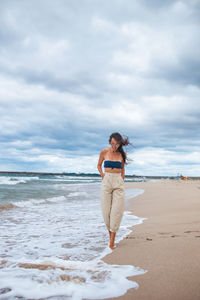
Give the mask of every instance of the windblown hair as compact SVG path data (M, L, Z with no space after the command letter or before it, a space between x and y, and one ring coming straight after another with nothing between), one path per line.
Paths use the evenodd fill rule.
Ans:
M111 143L111 139L114 138L120 145L117 150L117 152L120 152L123 158L124 163L127 164L127 157L125 152L123 148L123 146L132 145L129 141L128 137L127 136L123 136L119 133L117 132L115 132L111 134L109 138L109 143Z

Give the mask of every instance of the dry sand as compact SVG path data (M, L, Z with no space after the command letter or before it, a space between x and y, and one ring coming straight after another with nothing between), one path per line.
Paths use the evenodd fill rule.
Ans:
M169 180L162 182L126 183L126 188L140 188L145 190L143 194L132 199L129 208L135 216L147 218L142 224L132 227L132 232L127 238L120 242L116 249L110 254L105 257L104 261L111 264L123 264L133 265L148 271L147 273L128 278L139 283L139 289L129 289L126 294L120 297L111 299L160 300L200 300L200 181L194 180L187 181Z

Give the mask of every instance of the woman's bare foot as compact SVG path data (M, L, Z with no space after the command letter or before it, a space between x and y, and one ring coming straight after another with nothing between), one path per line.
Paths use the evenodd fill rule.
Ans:
M114 245L115 239L115 237L116 233L114 232L110 232L110 243L109 247L112 249L116 248L115 247L115 243Z

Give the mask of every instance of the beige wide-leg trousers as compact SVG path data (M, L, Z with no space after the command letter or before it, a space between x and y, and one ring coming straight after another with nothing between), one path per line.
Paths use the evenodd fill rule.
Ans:
M111 173L105 172L105 175L102 181L101 190L101 205L104 221L108 230L112 232L117 232L119 228L123 214L125 206L125 196L124 181L121 175L121 173Z

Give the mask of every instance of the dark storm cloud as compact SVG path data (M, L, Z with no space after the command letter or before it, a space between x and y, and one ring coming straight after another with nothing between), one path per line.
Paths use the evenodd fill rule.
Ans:
M178 66L171 67L167 67L164 69L159 70L157 74L155 74L155 76L164 78L169 81L173 84L173 83L177 82L182 85L192 85L199 86L200 88L200 60L199 60L195 57L191 57L189 58L183 59ZM200 43L198 47L200 50Z

